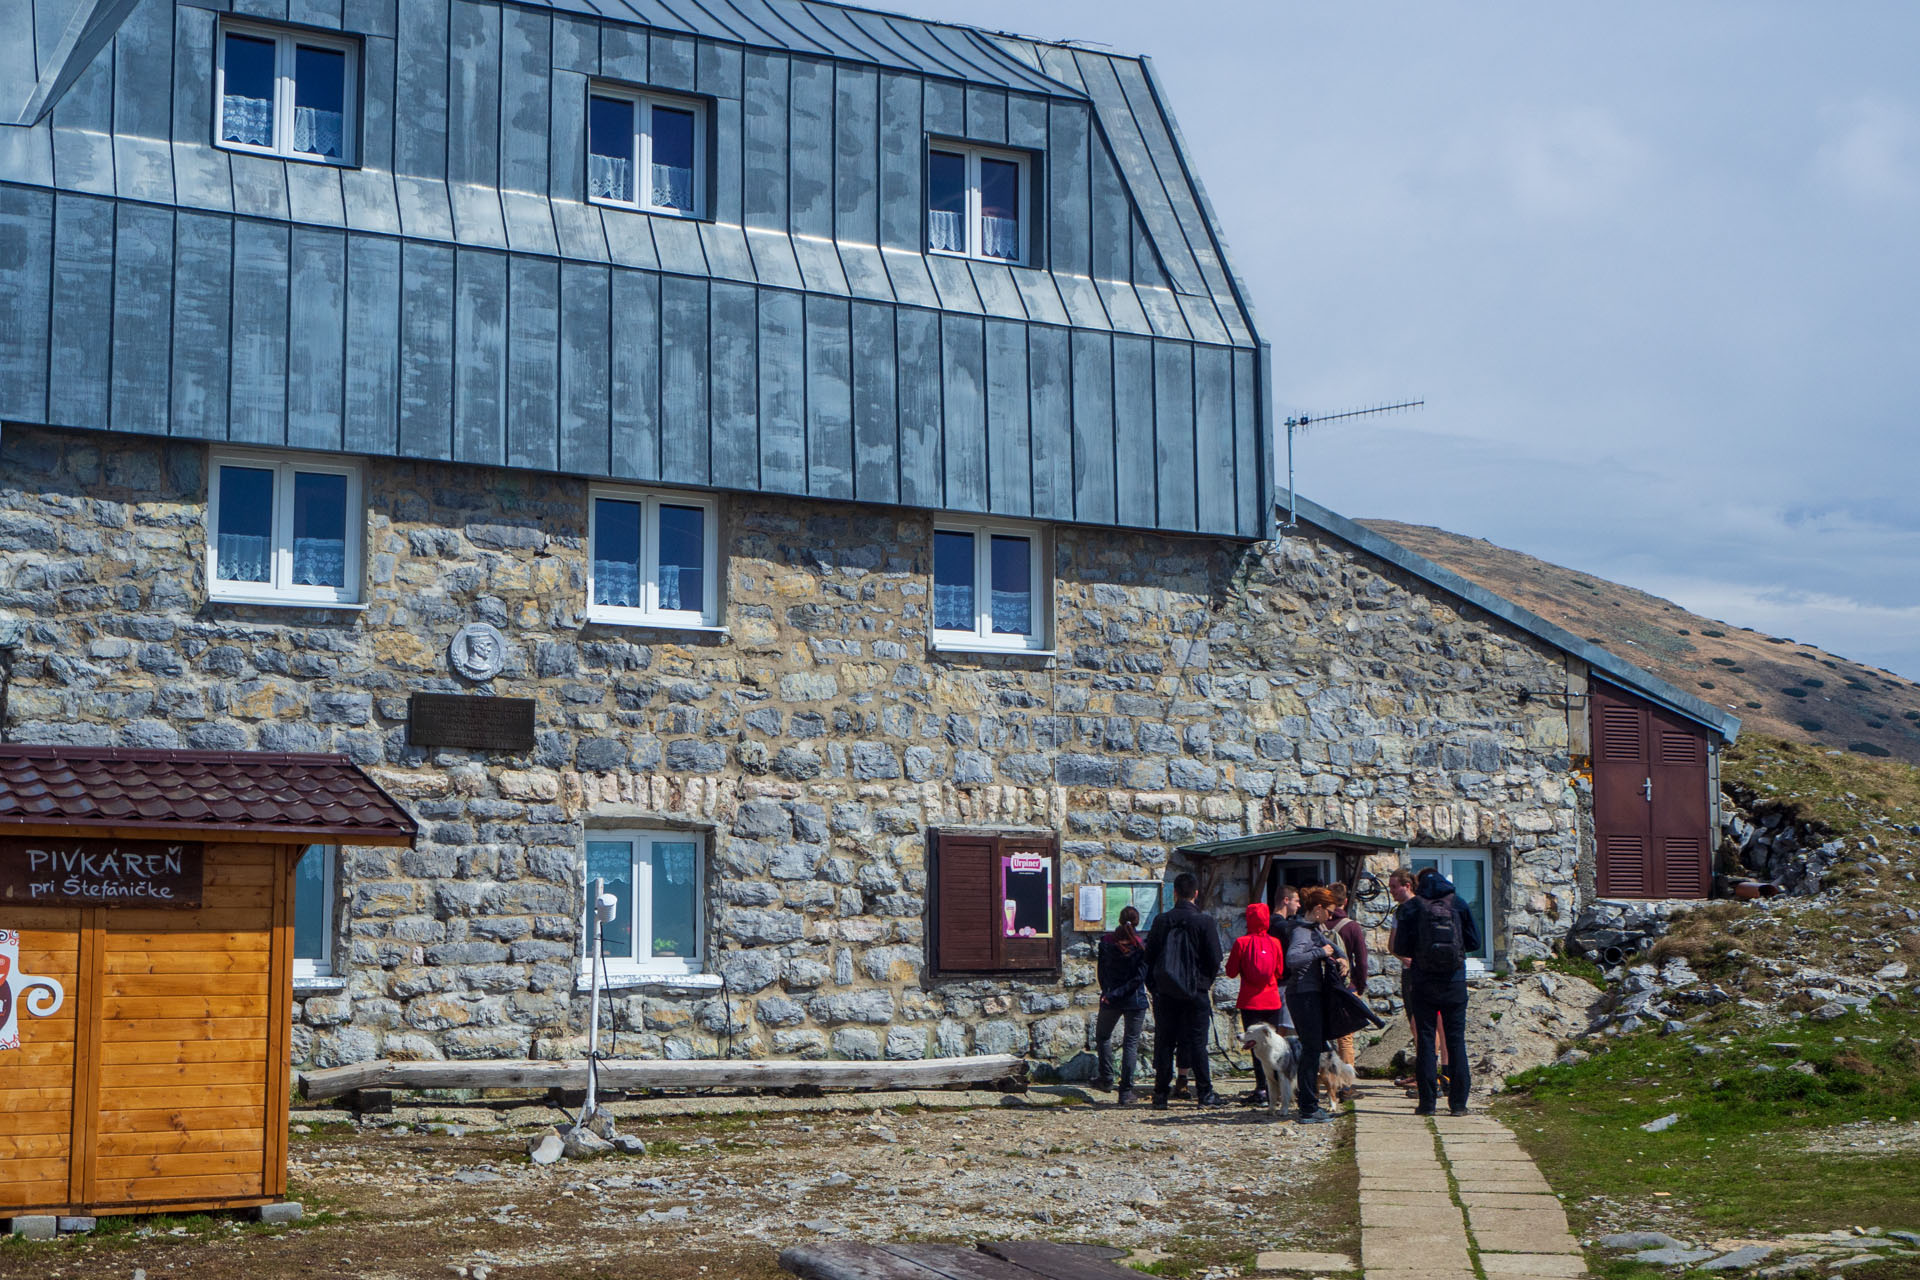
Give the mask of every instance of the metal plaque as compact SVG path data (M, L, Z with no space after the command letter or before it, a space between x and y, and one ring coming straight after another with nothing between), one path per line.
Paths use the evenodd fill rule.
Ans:
M523 752L532 750L535 744L535 702L531 699L472 695L415 693L411 696L409 714L409 744L416 746L445 746L487 751Z
M0 902L18 906L115 906L192 909L203 905L203 844L165 841L0 837Z

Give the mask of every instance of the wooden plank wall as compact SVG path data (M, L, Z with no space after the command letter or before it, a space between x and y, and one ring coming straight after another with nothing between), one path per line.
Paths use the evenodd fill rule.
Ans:
M53 1019L22 1018L23 1053L0 1057L0 1133L19 1144L0 1164L0 1217L10 1208L57 1207L104 1211L172 1204L248 1203L284 1194L290 985L290 854L272 846L209 845L204 903L199 910L0 911L0 924L29 931L28 972L46 972L69 982L67 1006Z
M23 1007L17 1009L22 1048L0 1055L0 1218L14 1210L37 1211L70 1204L70 1163L74 1117L74 1081L79 1058L77 1022L82 1003L75 999L80 965L80 909L36 910L0 906L0 927L21 932L20 969L30 975L52 977L65 985L66 1003L52 1018L36 1018Z
M1263 533L1272 489L1261 351L1171 117L1140 60L1051 46L1010 51L972 32L824 9L802 34L755 0L646 11L680 30L609 22L578 3L503 5L491 0L307 5L299 19L359 36L364 86L358 168L284 162L215 149L211 71L221 5L143 3L42 124L0 137L0 313L47 320L0 327L0 415L15 421L551 470L575 474L1241 536ZM584 203L586 95L595 79L697 94L709 103L710 222L693 225ZM1034 269L923 255L923 161L929 135L1030 149L1040 195ZM67 0L0 0L0 14L40 12ZM0 60L0 68L36 66L51 50Z

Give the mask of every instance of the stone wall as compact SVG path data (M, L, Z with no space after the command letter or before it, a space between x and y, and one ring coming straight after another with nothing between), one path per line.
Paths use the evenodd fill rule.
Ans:
M369 462L366 608L319 610L208 604L205 588L205 448L199 444L8 428L0 451L0 607L14 636L4 716L10 740L195 748L341 751L366 767L423 825L417 850L345 849L340 866L342 990L305 994L295 1055L321 1065L375 1056L520 1056L579 1052L585 999L575 990L584 839L591 825L639 816L709 828L709 938L727 993L655 987L616 992L620 1054L740 1054L894 1056L1012 1050L1060 1061L1083 1047L1095 997L1088 935L1070 937L1059 981L924 979L926 829L943 824L1057 829L1066 881L1160 877L1176 844L1295 824L1498 849L1501 949L1540 955L1577 909L1581 800L1570 782L1566 711L1515 694L1565 684L1561 654L1311 530L1261 545L1061 527L1054 531L1057 657L946 655L928 649L930 517L926 513L770 497L729 497L724 504L724 636L586 623L584 481L452 464ZM445 660L453 631L476 619L498 625L512 646L506 671L479 691L537 699L538 747L524 757L409 747L404 720L409 692L462 689ZM1221 911L1236 922L1246 878L1233 876Z

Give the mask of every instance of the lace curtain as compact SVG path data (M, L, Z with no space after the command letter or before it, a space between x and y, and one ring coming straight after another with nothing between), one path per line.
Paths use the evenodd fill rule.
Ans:
M632 162L628 157L593 154L589 155L589 174L590 192L593 197L631 203L634 199Z
M971 585L935 583L935 628L942 630L974 631L977 626L977 619L974 614L973 591Z
M964 215L958 212L931 210L928 216L929 247L934 250L960 253L966 251L966 240Z
M989 256L1007 259L1018 259L1020 255L1020 224L1017 219L1001 218L988 215L982 218L983 253Z
M344 118L342 113L296 106L294 124L295 131L294 146L296 151L339 159L343 153Z
M293 580L296 585L341 587L345 585L345 545L344 540L304 537L294 539L293 554Z
M271 99L261 99L229 94L224 100L222 137L224 141L253 146L269 147L273 146L273 103Z
M596 604L627 608L642 608L638 566L631 563L600 560L594 560L594 592Z
M1031 595L1027 592L1007 592L996 590L991 593L992 605L993 629L997 634L1027 635L1032 633L1031 618Z
M693 171L688 168L656 164L651 165L651 201L654 207L688 210L693 209Z
M270 581L270 539L265 536L222 533L218 536L217 555L217 576L226 581L266 583Z

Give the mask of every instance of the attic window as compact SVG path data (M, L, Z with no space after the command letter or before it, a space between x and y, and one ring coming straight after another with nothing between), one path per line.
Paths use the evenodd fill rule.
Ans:
M927 251L1023 265L1029 259L1032 159L1023 153L938 143L929 148L927 164Z
M252 24L233 23L222 25L216 71L219 112L216 143L226 149L346 165L353 163L356 135L357 45L352 41Z
M704 216L706 178L704 166L706 110L698 101L596 87L589 100L588 141L588 197L595 203L618 205L653 213L695 218Z

